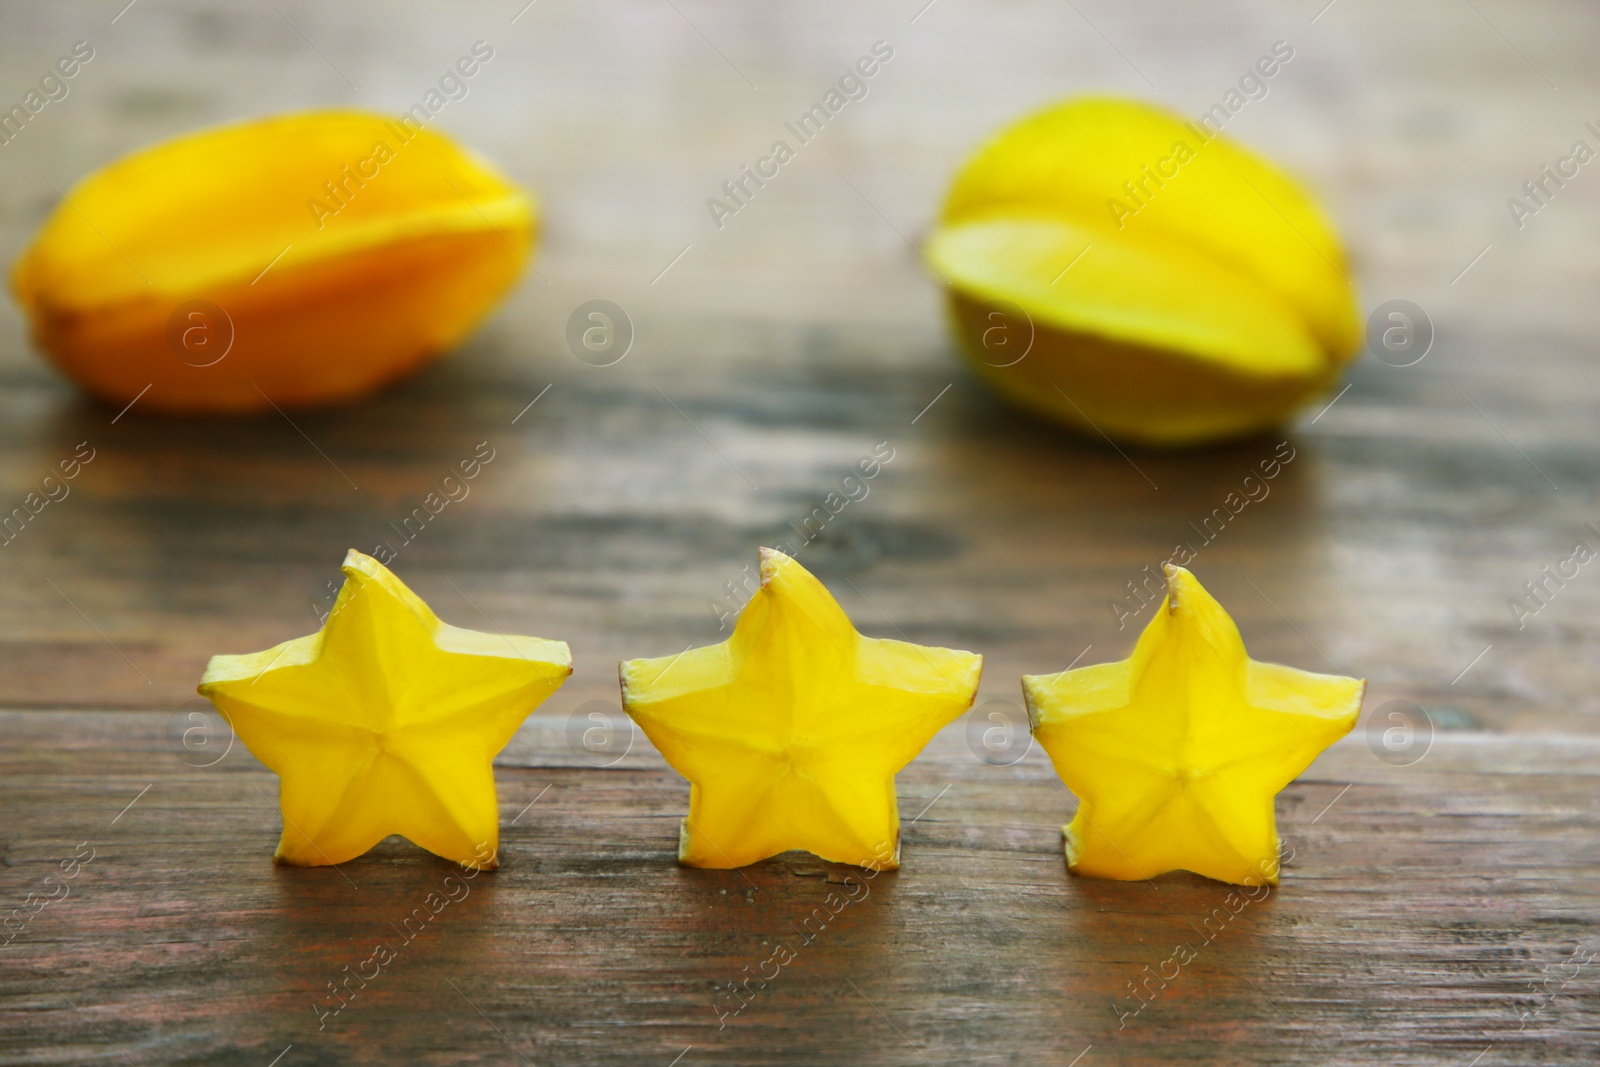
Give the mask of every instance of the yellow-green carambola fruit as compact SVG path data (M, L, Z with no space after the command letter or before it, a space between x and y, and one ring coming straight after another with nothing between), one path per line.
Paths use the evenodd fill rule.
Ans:
M1282 423L1305 402L1325 391L1359 347L1360 325L1345 255L1330 225L1306 191L1276 167L1209 130L1140 102L1088 97L1054 106L1019 121L978 150L956 177L925 254L946 283L952 324L977 371L1013 401L1091 435L1156 447L1184 446L1257 432Z

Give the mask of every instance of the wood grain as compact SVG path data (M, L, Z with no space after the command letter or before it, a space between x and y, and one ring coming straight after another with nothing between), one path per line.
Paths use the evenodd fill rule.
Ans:
M273 867L275 778L239 748L205 768L154 713L82 714L8 713L0 717L0 775L8 808L29 813L7 829L7 878L31 888L85 840L96 851L63 898L42 910L5 951L6 1055L44 1063L110 1062L113 1044L134 1062L263 1063L292 1043L294 1062L589 1063L687 1062L772 1064L840 1059L877 1064L1067 1062L1090 1044L1101 1062L1204 1062L1465 1063L1488 1046L1500 1063L1587 1064L1600 1032L1587 957L1600 856L1591 813L1597 741L1445 737L1414 767L1386 768L1357 739L1342 742L1279 798L1280 828L1291 852L1280 888L1256 903L1229 901L1230 887L1182 874L1131 885L1068 877L1058 831L1074 806L1036 748L1013 767L988 766L971 755L958 726L946 731L900 779L905 866L872 879L795 852L741 871L690 871L673 862L687 789L639 735L626 763L596 771L565 750L561 719L538 718L500 765L504 868L446 888L454 868L395 839L338 870ZM725 986L759 972L781 943L796 954L736 1015ZM1182 945L1195 957L1148 986L1148 1002L1132 993ZM452 890L459 899L398 930L412 910ZM374 978L350 983L344 1008L326 986L360 969ZM395 953L387 967L362 966L381 942Z
M1598 583L1585 569L1521 626L1506 604L1600 519L1600 394L1592 327L1600 183L1586 170L1517 230L1504 201L1585 133L1600 86L1590 51L1600 13L1579 3L1112 3L719 5L707 2L259 5L143 0L111 21L121 4L0 5L0 105L8 106L76 39L93 41L97 58L0 155L0 257L10 260L76 177L136 146L216 121L335 102L399 112L480 37L497 56L439 122L539 194L545 217L537 272L457 356L351 409L232 422L164 420L87 403L31 353L15 307L0 307L0 510L86 441L96 458L0 555L0 890L15 907L85 841L95 859L0 952L0 1063L646 1063L1049 1063L1574 1064L1595 1062L1597 969L1572 962L1595 949ZM1213 940L1196 931L1228 891L1196 878L1117 886L1069 879L1058 846L1072 803L1035 752L1013 768L983 765L953 728L900 778L907 828L905 870L880 878L723 1030L713 998L842 885L843 873L792 855L740 872L685 872L671 862L684 786L643 744L609 770L579 765L565 723L590 701L616 701L615 662L720 640L716 601L763 544L788 543L850 466L882 440L895 452L870 489L798 552L866 632L982 651L987 668L980 701L1018 701L1017 675L1124 656L1136 631L1109 606L1285 440L1296 453L1270 490L1200 550L1193 568L1236 617L1254 657L1369 678L1368 710L1412 700L1432 717L1434 750L1407 769L1380 763L1359 729L1279 798L1280 822L1296 851L1281 891L1240 911ZM1150 97L1196 115L1280 38L1297 56L1229 130L1311 180L1350 240L1364 308L1398 297L1422 304L1438 328L1433 350L1415 367L1357 363L1336 403L1274 436L1194 454L1123 454L1016 414L961 369L944 331L938 290L915 251L958 160L997 125L1048 99L1096 89ZM500 760L508 865L445 909L322 1031L313 1006L451 872L399 841L338 872L273 869L274 780L238 748L210 768L180 741L207 656L258 649L312 630L346 547L372 550L479 441L496 450L470 492L400 548L393 567L451 623L567 639L578 669ZM878 39L896 50L870 89L720 230L704 203ZM562 341L568 314L593 297L618 301L635 323L635 349L613 367L585 366ZM1120 1031L1117 1010L1183 940L1198 956Z

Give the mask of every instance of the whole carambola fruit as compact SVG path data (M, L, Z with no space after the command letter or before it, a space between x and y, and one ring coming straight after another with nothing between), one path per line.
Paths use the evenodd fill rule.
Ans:
M29 316L36 345L65 373L108 403L181 413L235 413L319 405L353 399L405 374L457 344L505 294L527 264L536 231L533 201L489 166L414 120L338 110L293 114L195 133L135 152L86 177L67 192L13 268L12 290Z
M1278 168L1218 135L1140 102L1088 97L1050 107L1004 130L975 154L956 177L925 255L947 284L952 325L978 372L1013 401L1093 436L1152 446L1181 446L1252 433L1277 425L1330 386L1360 344L1359 318L1344 254L1329 223L1307 193Z

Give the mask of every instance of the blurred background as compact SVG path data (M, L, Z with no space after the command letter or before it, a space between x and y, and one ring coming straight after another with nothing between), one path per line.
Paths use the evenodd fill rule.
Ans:
M75 714L8 717L9 804L28 806L3 854L52 862L88 817L58 803L68 789L113 813L160 769L147 824L124 818L125 861L105 860L98 904L70 905L81 936L35 946L39 975L74 961L66 991L138 1059L216 1063L237 1040L262 1064L291 1040L314 1059L305 1007L375 919L410 906L424 856L388 845L355 872L364 892L265 866L277 825L269 778L241 754L209 778L162 726L202 706L192 690L209 655L257 650L316 629L349 548L399 547L391 566L450 623L568 640L577 671L500 760L505 823L551 779L563 787L515 831L499 904L439 944L466 961L501 952L486 1014L638 1064L712 1036L703 998L781 924L765 911L706 954L757 880L781 902L826 884L776 864L723 879L671 865L680 781L633 750L658 777L525 770L575 762L564 725L617 696L615 663L721 640L761 544L787 543L863 456L894 457L797 557L825 580L863 632L983 652L982 706L1018 708L1017 676L1123 657L1150 613L1123 620L1114 604L1282 446L1295 457L1191 564L1236 619L1255 658L1368 677L1367 715L1402 699L1463 744L1407 773L1379 765L1364 727L1280 799L1324 884L1252 916L1170 1010L1183 1025L1119 1039L1104 1007L1154 954L1222 895L1202 880L1128 888L1066 879L1056 827L1071 810L1037 751L1011 771L974 763L958 736L901 775L907 816L961 784L917 829L901 897L954 910L930 937L923 911L881 909L774 999L761 1054L834 1055L829 1030L874 1062L923 1062L843 987L872 968L939 988L907 999L906 1030L990 1063L1023 1031L1066 1063L1088 1042L1203 1039L1229 1062L1319 1062L1300 1041L1342 1023L1337 1061L1474 1063L1486 1014L1513 1028L1517 993L1585 927L1579 830L1591 789L1600 585L1585 567L1520 617L1509 602L1599 535L1600 380L1593 365L1600 164L1587 164L1519 227L1506 203L1581 140L1600 149L1599 8L1571 1L973 2L750 4L681 0L314 4L298 0L0 3L0 108L10 108L79 40L95 58L0 151L0 260L12 261L73 182L128 151L205 125L339 103L398 115L480 40L494 56L433 124L496 163L540 200L542 223L534 270L458 353L366 401L333 410L232 420L168 418L95 404L35 355L15 302L0 300L0 514L85 443L93 461L0 552L0 708ZM1349 244L1362 312L1402 299L1424 310L1436 337L1425 359L1401 368L1365 355L1284 433L1186 453L1122 452L1015 411L966 370L945 324L939 284L917 253L959 163L998 126L1053 100L1089 91L1134 95L1196 117L1280 40L1295 56L1226 129L1311 187ZM881 40L894 57L746 206L718 226L705 204ZM347 1062L434 1003L459 961L416 962L321 1062ZM618 305L635 333L625 359L597 367L567 346L568 319L593 299ZM13 1049L68 1031L96 1056L112 1053L30 975ZM453 466L492 451L470 491L402 545L398 529ZM1538 877L1500 825L1459 819L1513 808L1544 820ZM215 981L256 1014L227 1034L194 983ZM485 1063L507 1061L501 1040L453 999ZM1587 1062L1595 1026L1590 1036L1520 1062ZM1263 953L1277 971L1271 1011L1238 978L1264 974ZM619 1026L658 1008L666 1023L618 1045ZM1514 778L1448 787L1504 758ZM101 931L134 963L108 970ZM439 1038L437 1062L459 1062L458 1037ZM545 922L536 945L503 933ZM1463 1011L1418 1012L1448 994Z
M1589 39L1600 12L1566 3L1268 4L809 4L799 7L672 2L329 6L270 0L242 5L140 0L132 5L0 3L0 96L9 105L78 40L91 42L95 58L0 154L0 258L13 259L71 182L129 150L206 125L332 103L403 112L479 39L495 56L434 125L500 164L541 201L538 268L456 356L364 403L295 419L171 420L92 404L32 353L15 303L0 305L0 492L19 499L82 440L98 457L0 558L0 703L14 707L161 707L185 702L209 653L255 649L312 629L345 548L371 550L478 441L497 450L484 476L399 555L394 567L448 618L566 638L579 667L559 702L613 696L613 661L716 639L715 600L764 543L783 539L879 440L895 449L887 470L801 556L832 583L866 631L982 650L990 658L984 695L1014 698L1017 673L1057 669L1089 644L1109 658L1132 643L1108 604L1228 494L1277 440L1130 461L1014 411L963 369L945 326L939 286L917 253L954 169L993 129L1042 103L1089 90L1130 94L1197 116L1278 40L1295 56L1227 132L1290 169L1319 195L1350 245L1364 313L1390 298L1414 301L1435 323L1434 349L1414 367L1358 362L1337 405L1291 428L1297 462L1194 563L1265 658L1368 675L1376 702L1402 695L1434 710L1442 727L1590 729L1594 586L1578 580L1520 631L1506 600L1570 550L1594 508L1597 381L1589 365L1597 191L1585 169L1519 231L1505 202L1600 119ZM879 40L894 56L832 123L720 229L705 205ZM614 301L632 320L636 342L620 364L587 366L563 340L569 315L591 298Z

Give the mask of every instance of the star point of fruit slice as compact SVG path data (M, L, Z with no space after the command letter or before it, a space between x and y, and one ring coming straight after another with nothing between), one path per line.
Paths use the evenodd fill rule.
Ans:
M428 851L472 869L498 866L498 815L492 761L535 707L557 689L571 672L571 655L563 642L469 630L448 625L377 560L351 550L342 567L346 579L320 631L254 654L212 656L198 690L218 708L250 751L279 776L283 831L275 858L280 863L309 866L337 864L360 855L391 834L400 834Z
M1273 799L1325 749L1355 726L1366 681L1249 660L1237 629L1225 611L1187 570L1168 564L1168 593L1127 660L1023 678L1023 690L1035 737L1079 802L1077 815L1063 830L1069 869L1082 876L1127 880L1147 879L1178 868L1234 884L1277 884L1279 843Z
M972 706L983 660L973 653L862 636L821 582L783 552L761 549L761 586L744 608L728 641L668 657L630 660L620 666L624 707L670 764L691 782L690 810L681 828L679 862L689 867L740 867L790 849L804 849L830 861L883 869L899 866L899 819L893 776L919 753L936 732Z

